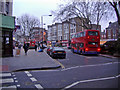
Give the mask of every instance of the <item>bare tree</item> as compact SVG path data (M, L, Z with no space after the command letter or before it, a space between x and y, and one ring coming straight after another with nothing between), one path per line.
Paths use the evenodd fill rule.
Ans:
M118 22L119 26L120 24L120 1L118 0L108 0L108 1L110 4L114 9L115 10Z
M22 15L22 16L18 18L18 23L21 27L21 35L25 37L31 38L32 32L32 28L35 27L39 27L40 25L39 19L33 16L27 15L29 14L26 14Z
M53 11L53 13L56 17L55 16L54 20L67 20L72 17L79 17L80 21L81 19L83 23L82 25L79 25L87 29L88 29L92 28L91 24L94 24L92 23L99 25L101 19L106 16L107 18L110 13L111 10L112 12L112 9L108 2L91 2L88 0L88 2L76 2L72 1L72 2L66 5L60 5L60 6L59 10Z

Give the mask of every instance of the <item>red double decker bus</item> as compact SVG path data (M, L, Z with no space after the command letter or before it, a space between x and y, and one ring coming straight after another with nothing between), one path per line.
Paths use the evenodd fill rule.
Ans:
M81 31L73 35L72 34L71 45L71 49L73 53L75 52L81 54L99 54L100 52L100 34L98 30L84 30L86 31Z

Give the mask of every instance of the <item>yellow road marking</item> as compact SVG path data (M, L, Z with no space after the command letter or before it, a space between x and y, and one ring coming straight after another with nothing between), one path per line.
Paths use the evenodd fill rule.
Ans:
M60 63L60 62L55 59L54 60L63 68L61 69L65 69L64 65Z

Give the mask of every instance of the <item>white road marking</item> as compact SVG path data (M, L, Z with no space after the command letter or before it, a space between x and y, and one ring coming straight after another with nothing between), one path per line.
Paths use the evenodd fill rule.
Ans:
M18 82L18 80L15 80L15 82Z
M17 87L20 87L20 85L17 85Z
M38 81L34 78L30 78L33 82L36 81Z
M24 72L27 74L29 74L29 72L27 71Z
M13 86L3 87L0 89L11 88L12 88L12 90L16 89L14 90L16 90L17 87L14 85Z
M16 78L15 76L14 80L18 79Z
M15 77L17 75L12 75Z
M10 83L15 81L11 78L8 79L0 79L0 84L1 82L4 83Z
M0 77L6 77L11 76L11 73L0 73Z
M64 71L76 68L83 67L87 67L100 66L113 64L120 63L120 62L111 62L109 63L98 64L88 65L76 66L74 67L66 68L60 71Z
M35 84L36 88L40 89L44 89L43 88L40 84Z
M76 67L65 68L67 69L63 69L60 71L64 71L76 68L81 67L79 66L74 66Z
M72 84L67 86L63 89L61 90L64 90L72 87L80 83L90 82L95 81L106 80L110 79L114 79L116 77L106 77L104 78L93 79L87 80L78 81Z
M12 74L14 74L13 71Z
M29 74L26 75L30 77L33 75L29 73Z
M120 73L119 75L115 76L116 78L120 77Z

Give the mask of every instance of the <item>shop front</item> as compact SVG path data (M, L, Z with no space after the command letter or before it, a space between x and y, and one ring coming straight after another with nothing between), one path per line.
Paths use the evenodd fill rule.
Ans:
M13 56L13 31L15 27L15 17L9 16L4 15L0 14L0 57L9 57Z

